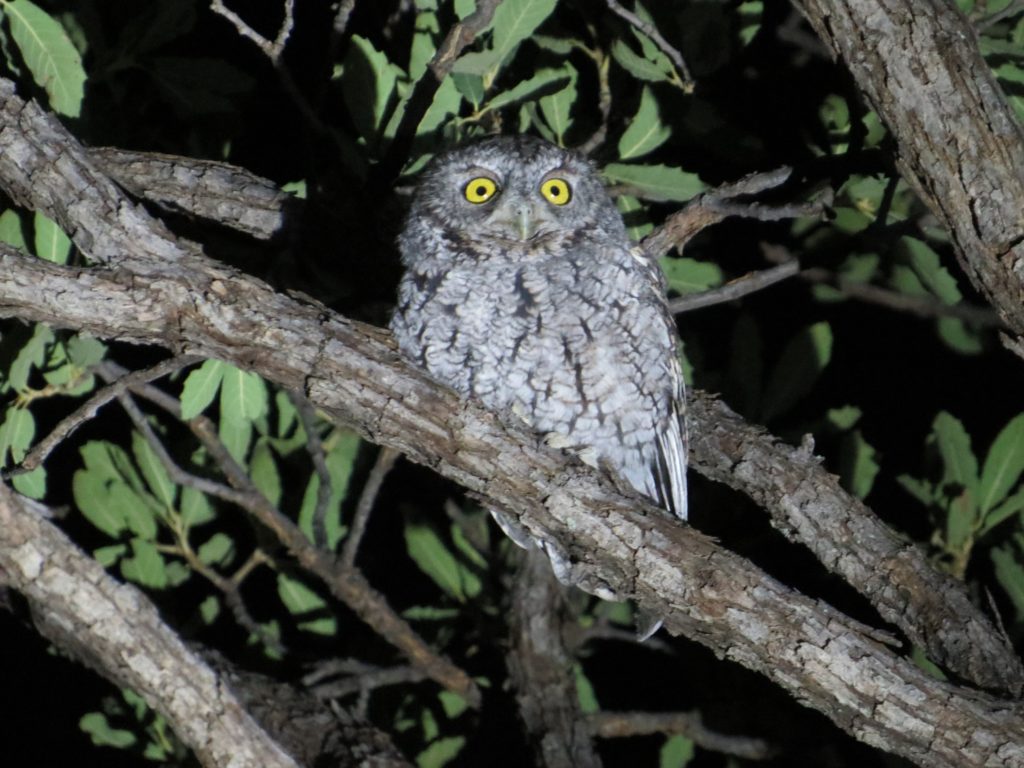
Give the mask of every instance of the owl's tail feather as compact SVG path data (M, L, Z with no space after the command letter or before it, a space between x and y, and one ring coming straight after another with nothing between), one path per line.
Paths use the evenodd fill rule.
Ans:
M686 520L688 515L687 500L687 442L681 418L670 418L667 429L657 437L657 460L653 469L655 492L658 503L681 519Z

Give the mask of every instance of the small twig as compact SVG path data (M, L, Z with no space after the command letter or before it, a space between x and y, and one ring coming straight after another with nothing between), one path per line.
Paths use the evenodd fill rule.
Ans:
M463 50L475 40L476 36L490 25L499 0L477 0L475 12L452 25L426 68L433 76L424 75L416 83L411 94L405 103L404 110L393 140L377 174L383 183L390 184L399 173L406 160L416 134L416 129L432 103L438 89L451 70Z
M471 706L478 707L481 701L480 690L468 674L449 660L434 651L388 603L385 597L372 587L357 569L341 567L336 558L313 545L295 523L274 506L258 489L241 466L237 463L218 436L215 423L206 416L200 415L185 422L223 472L235 491L234 503L247 511L273 534L306 570L321 579L335 597L347 605L371 628L405 654L412 664L441 685L463 696ZM180 418L180 406L177 400L155 387L146 384L133 387L132 391ZM119 366L109 364L116 373Z
M612 96L609 78L609 66L610 58L599 50L592 53L591 58L595 59L598 77L598 105L600 120L598 127L586 141L576 149L584 155L590 155L605 142L608 130L612 103Z
M1024 0L1014 0L1001 10L986 17L974 20L975 27L978 31L982 31L1004 20L1024 11Z
M149 382L167 375L196 362L201 358L184 355L171 358L149 368L128 374L100 389L81 406L68 416L61 420L47 436L35 446L18 466L3 471L2 475L5 479L20 474L32 471L45 461L54 448L67 438L81 425L95 416L99 409L134 385Z
M351 526L345 541L341 556L341 565L346 568L354 567L356 555L371 511L384 480L401 454L397 451L383 446L379 452L359 498Z
M356 693L363 693L382 687L401 684L419 682L427 678L422 670L409 666L381 668L353 659L335 660L329 667L321 667L303 678L304 685L312 690L322 700L342 697ZM324 682L325 678L339 675L348 675L343 679Z
M275 66L279 66L282 53L294 26L294 0L284 0L284 18L274 41L269 40L258 33L233 11L226 7L222 0L211 0L210 8L215 13L229 21L235 28L239 34L255 43L272 62Z
M708 191L694 198L680 210L670 216L641 242L641 247L650 258L656 259L674 247L680 251L692 237L702 230L731 216L770 221L796 217L821 215L831 202L827 199L804 203L776 206L768 206L756 202L748 203L734 202L731 198L755 194L778 187L789 178L791 171L787 166L770 171L752 174L741 179Z
M699 293L689 294L674 298L669 301L669 310L674 315L717 304L730 302L752 293L759 291L798 274L800 270L799 262L795 259L770 268L748 273L717 288Z
M593 734L605 738L617 738L655 734L683 734L705 749L751 760L763 760L772 757L776 751L766 740L751 737L722 734L705 727L699 713L600 712L589 715L588 720Z
M655 27L642 19L634 13L628 10L615 0L605 0L609 9L625 20L632 26L652 40L663 53L671 59L677 70L682 81L683 90L687 93L692 93L695 83L688 67L679 50L669 44Z
M316 504L312 520L312 527L314 542L318 547L325 549L329 546L326 528L326 518L332 490L332 482L322 442L317 430L315 409L301 393L289 390L288 396L295 408L306 435L306 447L319 480Z

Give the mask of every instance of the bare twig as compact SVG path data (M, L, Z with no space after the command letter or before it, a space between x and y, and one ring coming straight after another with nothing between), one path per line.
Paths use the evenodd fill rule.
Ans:
M500 0L477 0L475 11L452 26L441 43L427 67L432 77L425 75L418 80L404 106L404 110L393 140L382 163L382 167L378 174L384 182L390 184L400 171L406 160L419 124L431 104L438 89L451 70L463 50L475 40L476 36L489 26Z
M431 649L412 627L393 610L382 595L374 589L356 569L343 568L333 556L312 544L295 524L266 499L218 438L216 426L209 418L201 415L184 422L205 447L233 487L233 502L248 512L275 535L305 569L322 580L336 597L347 605L367 624L406 655L414 665L438 683L464 697L471 706L479 706L481 694L473 680L461 669ZM180 418L180 405L176 399L149 385L137 385L133 391ZM223 493L223 487L211 482L212 491Z
M351 526L345 541L341 556L341 565L346 568L354 567L356 555L371 511L377 496L385 478L392 468L400 455L397 451L383 446L379 452L359 498Z
M303 395L296 391L289 391L288 396L295 408L306 435L306 446L319 481L316 504L312 520L312 528L315 545L323 549L328 548L328 539L326 529L326 516L332 490L332 482L325 455L323 445L317 430L315 409Z
M356 4L356 0L341 0L338 5L332 24L332 32L335 37L339 39L345 35L350 17Z
M338 659L319 667L311 673L304 676L303 683L314 691L320 699L338 698L355 693L362 693L386 686L419 682L427 678L422 670L409 666L402 666L382 668L354 659ZM327 680L340 675L346 676L339 680Z
M565 643L562 630L565 620L564 590L555 577L547 557L539 548L532 548L520 554L520 565L513 583L509 621L510 647L506 657L510 680L513 684L520 715L536 755L536 764L545 768L574 768L578 766L600 768L601 762L594 747L592 736L580 707L572 667L573 658Z
M681 79L683 90L687 93L692 93L695 83L688 67L680 52L670 44L666 40L655 27L624 7L616 0L606 0L609 9L625 20L632 26L652 40L663 53L670 58L677 70Z
M800 270L799 262L795 259L770 268L748 273L717 288L699 293L689 294L674 298L669 301L669 309L672 314L678 314L709 306L736 300L742 297L761 290L798 274Z
M998 315L992 308L963 303L949 305L932 296L915 296L884 288L867 282L852 280L825 269L815 267L799 271L801 279L814 284L830 285L849 298L926 318L955 317L977 328L993 327L998 328L1005 327ZM782 266L796 262L789 250L778 244L762 244L762 252L769 261L778 262Z
M803 216L815 216L823 213L830 201L826 199L811 202L778 206L768 206L755 202L751 203L735 202L731 198L755 194L778 187L790 177L791 169L784 167L770 171L752 174L739 180L708 191L694 198L680 210L670 216L641 242L641 246L650 258L656 259L674 247L681 251L690 239L700 231L731 216L736 216L766 221L770 221Z
M767 742L757 738L724 734L711 730L705 726L699 713L602 712L588 716L589 724L595 735L605 738L617 738L661 733L685 735L704 749L752 760L763 760L772 757L776 750Z
M607 135L612 102L612 97L609 76L610 57L600 50L590 52L591 58L595 60L598 78L598 105L600 120L598 127L584 143L576 149L585 155L589 155L604 143Z
M211 0L210 8L215 13L229 21L235 28L239 34L255 43L272 62L275 66L279 65L282 54L294 26L294 0L284 0L284 17L275 39L271 41L261 35L250 26L236 13L224 5L223 0Z
M975 27L978 31L982 31L1000 22L1024 11L1024 0L1014 0L1003 9L988 16L978 19L973 19Z
M194 363L201 359L193 356L184 355L170 358L149 368L128 374L102 388L71 414L60 421L48 435L34 447L19 465L3 472L5 478L32 471L44 461L59 443L66 439L81 425L94 417L100 408L136 384L146 383L162 377Z

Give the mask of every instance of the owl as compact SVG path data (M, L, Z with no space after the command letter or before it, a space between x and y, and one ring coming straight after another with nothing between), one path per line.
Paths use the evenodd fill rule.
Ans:
M572 450L589 463L614 473L647 498L683 519L687 516L685 394L678 358L676 329L666 303L664 279L659 266L630 243L621 217L593 165L582 155L529 136L498 136L478 141L438 156L423 170L399 242L404 271L391 328L402 354L443 384L479 401L506 418L523 420L552 446Z

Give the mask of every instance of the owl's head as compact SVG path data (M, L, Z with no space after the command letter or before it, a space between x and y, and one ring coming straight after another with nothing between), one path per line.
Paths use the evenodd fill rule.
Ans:
M626 236L621 217L606 191L594 166L580 154L530 136L498 136L467 144L437 157L425 169L413 202L409 222L439 230L463 240L490 243L498 242L513 249L520 246L526 249L587 233L598 236L603 233L621 243Z

